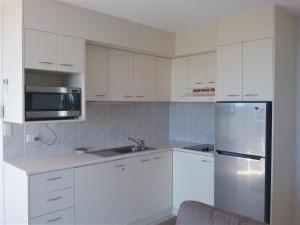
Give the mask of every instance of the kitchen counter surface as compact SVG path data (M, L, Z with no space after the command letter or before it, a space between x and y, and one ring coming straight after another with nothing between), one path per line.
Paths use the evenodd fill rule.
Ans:
M23 158L19 159L9 160L5 162L10 165L19 169L28 175L32 175L41 173L70 168L74 168L94 164L112 161L145 155L158 153L166 151L182 151L194 154L198 154L213 157L213 152L202 152L191 150L182 149L184 147L194 145L197 143L175 141L165 141L149 143L148 145L157 149L146 151L119 155L111 157L103 157L87 153L76 153L60 155L52 156L47 156L31 158Z

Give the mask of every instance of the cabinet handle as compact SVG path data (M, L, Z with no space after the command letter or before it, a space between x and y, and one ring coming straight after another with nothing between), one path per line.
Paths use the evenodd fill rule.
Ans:
M115 168L122 168L126 166L123 164L119 165L116 165Z
M8 85L8 79L3 79L3 83L4 85Z
M41 64L46 64L51 65L55 64L53 62L43 61L38 62Z
M59 64L62 66L74 67L74 65L72 64Z
M157 160L162 158L160 157L156 157L154 158L153 159Z
M199 84L204 84L204 82L198 82L194 84L201 85Z
M144 98L146 96L135 96L139 98Z
M231 97L236 97L241 95L235 94L230 94L226 96Z
M58 180L63 178L61 177L56 177L47 179L49 181L53 181Z
M62 219L62 217L57 217L57 218L46 221L46 223L50 223L58 221Z
M214 82L216 81L210 81L207 83L212 84L216 83Z
M131 98L133 96L129 95L125 95L122 97L127 98Z
M210 161L206 160L200 160L204 163L210 163Z
M245 94L245 96L249 97L250 96L260 96L257 94Z
M150 159L149 159L145 159L140 161L145 162L150 161Z
M94 96L98 97L105 97L107 95L103 94L99 94Z
M47 202L57 201L58 200L62 199L62 197L55 197L57 198L52 198L47 200Z

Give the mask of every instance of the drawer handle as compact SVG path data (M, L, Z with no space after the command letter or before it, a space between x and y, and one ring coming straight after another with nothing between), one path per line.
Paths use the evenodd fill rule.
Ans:
M153 159L157 160L162 158L160 157L156 157L154 158Z
M51 65L55 64L53 62L43 61L38 62L41 64L46 64Z
M204 163L210 163L210 161L206 160L200 160Z
M133 96L129 95L125 95L122 97L127 98L131 98Z
M57 201L58 200L62 199L62 197L55 197L57 198L52 198L47 200L47 202Z
M62 217L57 217L57 218L46 221L46 223L50 223L58 221L62 219Z
M47 179L49 181L55 181L63 178L61 177L56 177Z
M245 96L249 97L250 96L258 96L258 94L245 94Z
M103 94L99 94L94 96L98 97L105 97L107 95Z
M119 165L116 165L115 168L122 168L126 166L123 164Z
M226 96L231 97L236 97L241 95L235 94L230 94Z
M210 84L214 84L216 82L212 81L207 82Z
M196 82L198 83L194 83L199 85L201 84L204 84L204 82Z
M145 162L150 161L150 159L149 159L145 159L140 161Z
M74 67L74 65L72 64L59 64L62 66Z

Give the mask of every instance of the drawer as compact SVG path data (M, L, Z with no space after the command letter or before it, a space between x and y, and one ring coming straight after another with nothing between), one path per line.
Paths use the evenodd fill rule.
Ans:
M67 170L63 170L46 173L35 175L30 176L29 180L30 184L30 194L31 196L40 194L47 193L62 189L74 187L74 169L65 169Z
M62 224L69 225L74 224L74 208L70 208L56 212L32 219L31 220L30 224L42 225L43 224Z
M71 189L67 189L45 194L35 196L31 196L30 201L30 216L31 218L40 216L45 214L50 213L67 208L73 207L74 205L74 190L72 187Z

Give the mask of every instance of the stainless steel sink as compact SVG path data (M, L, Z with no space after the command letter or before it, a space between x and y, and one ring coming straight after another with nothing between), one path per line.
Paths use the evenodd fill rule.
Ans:
M143 148L145 149L140 149L135 146L127 146L123 147L109 149L96 151L87 153L103 157L111 157L125 154L129 154L139 152L147 151L151 150L155 150L157 148L147 147Z

